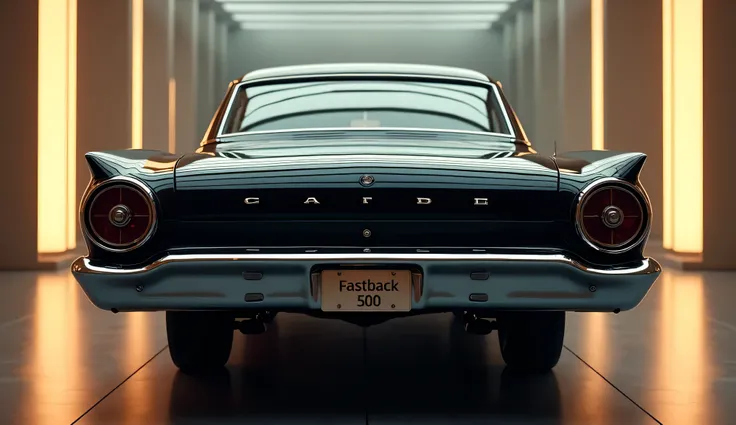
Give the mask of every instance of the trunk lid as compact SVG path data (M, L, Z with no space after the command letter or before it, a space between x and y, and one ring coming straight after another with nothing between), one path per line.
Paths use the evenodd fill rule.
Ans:
M558 194L558 171L550 158L518 150L516 144L467 141L301 141L222 143L213 151L187 155L179 161L175 174L176 217L187 239L181 245L214 246L474 246L493 244L520 246L552 237L554 221L567 219L570 203L560 202ZM362 176L372 176L373 184L360 184ZM534 241L526 240L535 233ZM372 236L364 236L367 228Z

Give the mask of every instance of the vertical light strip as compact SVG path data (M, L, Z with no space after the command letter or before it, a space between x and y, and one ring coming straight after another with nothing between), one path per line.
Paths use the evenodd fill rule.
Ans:
M68 100L67 123L67 220L68 227L67 234L67 249L76 249L77 223L76 177L76 123L77 101L77 0L68 0Z
M176 30L176 7L175 0L168 0L167 11L167 42L166 46L167 54L168 96L168 152L172 153L176 153L176 103L177 91L175 75L175 54L177 44L175 40Z
M168 88L168 150L171 154L176 152L176 82L175 78L170 78Z
M604 31L604 0L591 0L591 99L592 149L597 150L604 150L604 49L605 36Z
M132 7L132 88L132 142L131 147L134 149L141 149L143 145L143 41L144 9L143 0L132 0Z
M662 15L663 32L662 44L663 50L663 143L662 147L663 163L663 210L662 214L663 224L663 246L667 249L673 249L673 221L674 207L672 182L673 178L672 168L673 122L672 118L673 110L673 49L673 0L662 0L663 16Z
M68 115L69 101L67 96L69 79L68 72L68 40L68 2L56 0L38 0L38 140L38 170L37 195L38 199L37 224L37 248L39 253L51 253L66 252L68 244L67 202L68 156L67 138L69 134L68 123Z
M674 237L672 247L676 252L689 253L701 253L703 246L703 0L678 0L673 2L673 58L674 82L672 128L673 133L672 156L672 187L674 191L673 205L674 219Z

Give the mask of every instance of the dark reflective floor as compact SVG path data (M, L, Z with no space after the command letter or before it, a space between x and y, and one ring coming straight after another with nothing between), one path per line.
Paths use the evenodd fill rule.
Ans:
M114 315L94 308L67 273L0 273L0 339L0 424L149 424L399 424L403 423L442 424L506 423L511 424L736 424L736 308L736 273L687 273L667 271L640 307L622 314L569 314L565 350L553 374L533 377L518 376L504 369L495 334L485 337L466 335L448 314L394 320L366 330L345 323L281 314L267 334L247 337L238 334L227 371L207 378L194 378L177 373L167 354L162 314L135 313Z

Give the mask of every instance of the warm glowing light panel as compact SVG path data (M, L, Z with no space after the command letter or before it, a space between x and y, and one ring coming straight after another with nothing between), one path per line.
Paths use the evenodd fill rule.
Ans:
M132 41L131 45L132 59L131 85L132 89L131 97L132 103L132 124L131 128L132 140L131 147L134 149L141 149L143 145L143 42L144 38L143 27L144 11L143 0L132 0L132 20L131 24L132 34Z
M168 150L171 154L176 152L176 82L175 78L170 78L168 88Z
M703 249L703 7L702 0L663 0L663 136L663 167L664 202L663 223L664 227L663 242L665 247L681 253L701 253Z
M68 82L67 103L68 107L67 114L68 118L67 123L67 235L67 249L76 249L77 224L76 177L76 149L77 77L77 0L69 0L68 33Z
M596 150L600 150L604 149L604 131L605 127L604 104L604 44L605 40L604 27L605 12L604 7L604 0L591 0L591 101L592 149Z
M39 253L58 253L76 247L76 165L75 161L76 145L76 0L39 0L38 63L38 226L37 248Z

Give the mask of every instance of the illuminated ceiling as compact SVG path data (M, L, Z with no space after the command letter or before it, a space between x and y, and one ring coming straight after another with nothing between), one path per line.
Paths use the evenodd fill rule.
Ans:
M297 30L322 29L329 30L374 29L408 29L487 30L516 0L355 0L351 1L339 0L215 0L245 30Z

